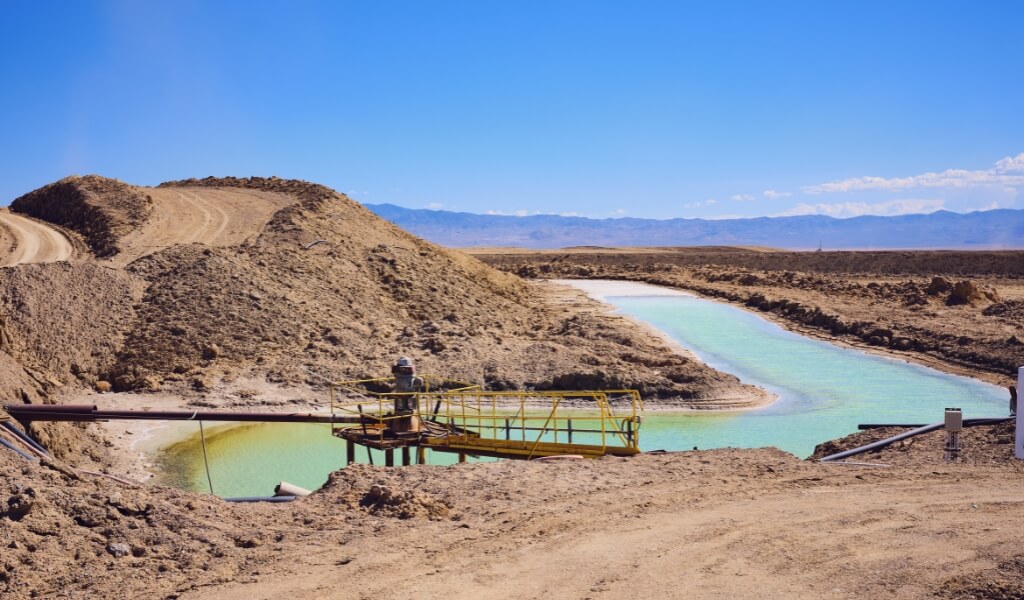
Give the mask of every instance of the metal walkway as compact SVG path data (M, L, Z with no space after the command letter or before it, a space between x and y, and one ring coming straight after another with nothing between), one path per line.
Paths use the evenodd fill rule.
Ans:
M385 451L387 464L393 464L392 450L403 449L403 464L409 464L409 447L417 447L418 462L422 462L423 450L457 453L463 460L466 455L513 459L526 459L562 455L579 455L590 459L608 455L629 456L639 453L639 437L643 405L639 393L634 390L531 392L487 392L471 388L403 393L377 393L358 388L362 384L382 379L336 383L331 388L331 412L338 417L358 416L359 424L332 426L333 434L350 442ZM415 407L413 411L395 412L396 401ZM348 400L339 400L341 391L347 392Z

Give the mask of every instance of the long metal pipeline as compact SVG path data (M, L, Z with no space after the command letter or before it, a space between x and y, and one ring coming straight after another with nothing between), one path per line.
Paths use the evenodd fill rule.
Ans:
M21 422L40 421L87 421L128 419L133 420L181 420L214 421L287 422L316 423L344 423L357 424L361 422L359 415L336 415L309 413L281 413L259 412L166 410L162 411L110 410L101 410L93 405L5 405L5 409L10 416Z
M295 501L297 496L256 496L254 497L245 497L223 498L223 500L227 502L240 503L265 502L278 503Z

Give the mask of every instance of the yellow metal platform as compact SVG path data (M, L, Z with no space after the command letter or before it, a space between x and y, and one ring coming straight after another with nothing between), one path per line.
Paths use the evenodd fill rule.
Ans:
M413 447L435 451L510 459L529 459L570 454L591 458L609 455L630 456L639 453L639 437L643 405L639 393L633 390L525 392L486 392L471 386L450 390L401 393L373 393L360 385L387 379L339 382L331 386L331 414L359 415L361 424L331 426L333 433L349 442L386 451L388 465L393 462L391 450L403 449L403 463L408 464L408 448ZM395 414L395 399L407 400L411 397L415 411Z

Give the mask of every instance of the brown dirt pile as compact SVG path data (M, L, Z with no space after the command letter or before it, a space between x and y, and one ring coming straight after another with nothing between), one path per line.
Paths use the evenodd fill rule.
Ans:
M276 555L271 543L275 536L306 537L290 518L282 519L266 506L242 506L227 510L221 500L164 489L132 488L101 479L81 476L57 465L50 467L18 461L5 451L0 454L0 596L7 598L54 597L70 594L91 597L144 598L165 597L175 590L197 584L232 581L244 570L253 571ZM299 533L282 533L289 529Z
M143 223L152 209L152 201L144 192L135 187L116 180L93 175L75 176L68 177L17 198L11 204L11 210L54 223L81 234L97 257L107 257L119 252L118 239Z
M440 467L383 468L358 465L334 473L321 491L291 504L234 506L202 495L160 488L132 488L70 473L66 468L27 463L0 452L0 593L13 599L62 594L111 597L249 598L287 594L291 597L439 598L493 596L645 598L677 595L695 598L804 596L914 598L931 596L996 598L1019 583L1011 579L1020 556L1016 533L1024 523L1019 507L1024 488L1020 465L1006 462L953 465L893 462L888 470L814 464L773 449L723 450L553 463L508 461Z
M480 255L485 262L525 277L603 278L633 280L689 290L758 310L806 334L905 354L939 368L985 376L1004 385L1014 380L1017 367L1024 362L1024 320L1016 318L1016 306L1024 296L1024 253L1011 274L955 280L937 276L927 278L893 277L863 271L881 259L868 252L863 264L851 264L860 253L844 251L842 263L855 270L845 274L784 270L784 266L798 259L785 260L787 253L755 253L759 256L782 257L779 267L756 270L719 264L742 254L724 253L717 257L703 256L707 263L700 266L679 266L671 260L656 262L645 254L539 254ZM889 270L917 270L920 258L912 253L892 253L887 263ZM933 273L942 273L945 267L937 261ZM943 253L922 253L933 257ZM906 264L899 261L906 254Z
M0 350L12 356L23 366L45 374L57 384L72 382L78 377L94 380L98 375L110 369L123 343L123 332L131 326L135 316L133 305L141 296L140 285L129 275L119 271L103 268L93 263L48 263L0 269Z
M382 220L348 198L322 186L285 180L252 178L185 181L167 186L228 186L293 194L302 200L279 211L256 237L235 247L176 246L133 262L127 270L149 284L112 376L115 390L185 383L203 391L216 386L221 378L264 372L271 381L320 383L305 368L336 378L373 376L386 373L393 358L408 354L419 362L422 370L499 388L637 387L649 395L680 398L711 397L744 391L735 379L665 350L659 341L613 319L582 315L565 307L553 307L544 295L517 277L498 272L465 255L429 244Z

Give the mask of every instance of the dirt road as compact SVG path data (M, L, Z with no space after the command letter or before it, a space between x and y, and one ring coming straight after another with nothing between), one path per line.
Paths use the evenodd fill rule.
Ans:
M11 266L20 264L54 262L70 260L75 254L75 246L62 232L41 221L10 212L6 209L0 211L0 238L2 242L0 249L0 266Z
M206 188L145 188L145 192L150 195L154 203L153 214L143 226L122 239L122 251L113 259L113 263L123 265L172 245L198 243L215 246L228 246L241 243L258 232L278 210L294 203L296 199L290 195L261 191Z

